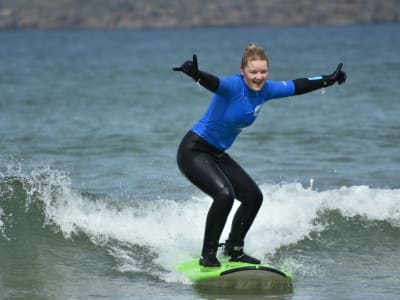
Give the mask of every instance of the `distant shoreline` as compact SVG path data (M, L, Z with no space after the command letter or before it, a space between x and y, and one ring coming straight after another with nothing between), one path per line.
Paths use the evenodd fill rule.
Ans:
M391 23L378 23L356 24L358 23L350 24L326 24L306 25L308 24L300 25L234 25L230 25L212 26L208 25L193 27L146 27L124 28L105 28L100 27L92 28L56 28L48 29L26 28L22 29L8 28L0 28L0 32L22 32L20 33L27 32L47 33L56 32L97 32L140 31L161 31L180 30L184 31L189 30L216 29L224 29L247 28L268 28L272 29L299 28L331 27L343 28L347 27L358 26L377 26L396 25L400 23Z
M21 0L1 0L0 5L0 30L72 30L81 29L86 30L97 29L101 30L114 29L196 28L213 27L265 26L278 27L301 26L376 24L400 23L400 2L396 0L379 1L375 0L364 0L342 1L322 0L315 2L307 0L290 1L286 0L250 0L246 2L238 0L205 0L201 2L193 1L171 0L167 2L160 0L87 0L83 3L78 0L37 0L33 1Z

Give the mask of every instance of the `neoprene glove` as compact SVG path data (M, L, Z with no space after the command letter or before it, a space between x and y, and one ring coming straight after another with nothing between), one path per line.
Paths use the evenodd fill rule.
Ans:
M197 58L196 54L193 54L193 58L192 61L190 60L185 61L180 67L176 67L172 69L175 71L180 71L192 78L204 87L209 90L213 92L214 92L218 89L219 85L219 81L218 77L200 70L198 69L198 65Z
M336 69L332 74L328 75L324 75L322 76L324 81L324 86L328 86L332 85L336 82L338 82L339 85L345 83L346 79L346 73L343 71L342 70L343 63L339 63Z
M192 61L190 60L185 61L180 67L176 67L172 69L175 71L180 71L186 74L192 78L196 81L200 80L199 79L199 74L197 58L196 54L193 54L193 59Z

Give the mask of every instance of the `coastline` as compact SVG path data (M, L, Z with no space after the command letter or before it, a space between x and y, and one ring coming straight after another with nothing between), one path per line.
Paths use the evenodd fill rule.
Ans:
M339 1L321 0L316 3L308 0L291 1L285 0L273 0L269 1L255 0L245 2L237 0L206 0L201 2L178 0L171 0L167 2L159 0L146 1L130 0L88 0L83 3L78 0L38 0L34 1L20 0L2 0L0 4L0 30L48 30L71 29L130 29L153 28L185 28L239 26L301 26L340 25L390 23L400 23L400 6L396 0L379 1L370 0Z

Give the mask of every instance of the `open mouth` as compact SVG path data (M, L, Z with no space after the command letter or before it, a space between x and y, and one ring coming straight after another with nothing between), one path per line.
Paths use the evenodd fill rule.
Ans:
M261 87L263 83L263 81L253 81L253 85L257 87Z

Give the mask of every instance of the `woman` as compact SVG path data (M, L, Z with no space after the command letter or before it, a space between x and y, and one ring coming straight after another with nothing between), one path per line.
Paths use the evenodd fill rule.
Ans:
M184 137L178 149L177 158L178 165L182 173L196 186L211 197L213 201L207 216L202 250L199 264L208 267L219 267L220 263L216 256L220 237L235 199L239 200L241 204L234 216L230 233L224 248L224 254L229 257L231 261L238 261L259 264L259 260L248 255L243 252L244 240L247 233L254 220L263 200L262 192L252 178L225 152L232 144L243 128L251 125L256 118L263 104L270 99L298 95L332 85L336 82L343 84L347 78L341 63L332 74L309 78L302 78L283 82L267 81L269 68L268 59L263 49L250 44L246 49L243 55L239 73L229 77L219 78L198 69L197 57L193 54L193 60L184 62L181 66L172 70L181 71L192 78L204 87L214 93L212 100L205 114L191 129Z

